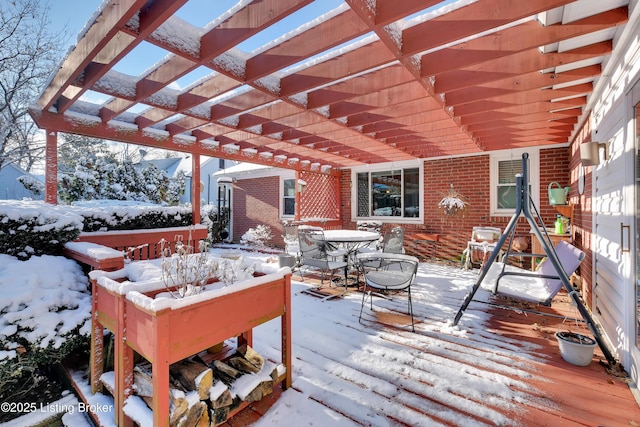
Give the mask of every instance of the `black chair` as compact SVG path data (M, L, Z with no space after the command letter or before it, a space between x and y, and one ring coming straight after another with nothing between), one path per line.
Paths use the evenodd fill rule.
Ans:
M370 299L371 310L373 310L373 300L374 290L378 296L380 291L407 291L408 297L408 313L411 317L412 332L415 332L411 295L411 286L414 282L417 271L419 260L415 257L402 254L388 253L366 253L356 256L361 265L376 264L380 266L380 268L363 272L364 279L363 298L360 312L359 321L361 320L363 308L366 301L367 295Z

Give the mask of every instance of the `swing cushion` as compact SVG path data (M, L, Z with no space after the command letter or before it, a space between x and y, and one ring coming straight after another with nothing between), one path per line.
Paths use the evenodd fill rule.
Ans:
M552 262L546 259L537 271L533 272L517 267L495 262L491 265L481 284L482 288L496 294L511 297L516 299L548 305L563 285L562 281L559 277ZM584 252L565 241L561 241L555 246L555 251L562 266L568 277L574 272L585 257ZM555 276L555 278L549 278L543 276ZM518 275L507 274L503 273L514 273Z

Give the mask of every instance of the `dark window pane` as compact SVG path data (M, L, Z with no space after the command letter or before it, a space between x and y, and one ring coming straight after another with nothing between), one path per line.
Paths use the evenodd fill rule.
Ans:
M283 182L284 190L283 188L284 196L287 197L295 197L295 180L293 179L285 179Z
M356 217L420 217L420 184L419 180L420 172L419 168L411 168L388 171L364 172L356 174Z
M284 201L284 215L295 215L295 198L285 198Z
M370 215L369 208L369 190L368 192L369 184L368 173L357 173L357 192L356 196L357 200L357 217L366 217Z
M420 188L419 183L419 168L404 169L404 217L419 217L419 192Z
M401 186L402 180L401 170L396 171L391 171L375 172L371 173L372 182L373 216L401 216Z

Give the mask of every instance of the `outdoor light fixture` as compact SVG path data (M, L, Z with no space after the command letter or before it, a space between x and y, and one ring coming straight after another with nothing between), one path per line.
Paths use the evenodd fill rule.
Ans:
M601 142L594 141L580 144L580 155L581 161L583 166L594 166L599 164L601 160L600 151L602 148L603 152L602 159L607 160L609 157L609 142Z
M306 181L302 180L303 179L298 179L297 184L297 190L299 193L303 193L305 190L307 185Z

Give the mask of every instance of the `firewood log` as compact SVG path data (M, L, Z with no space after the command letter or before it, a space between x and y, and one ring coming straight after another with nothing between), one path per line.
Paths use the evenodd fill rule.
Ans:
M223 407L217 408L212 410L211 419L212 425L216 426L225 422L229 418L230 408L229 406L225 406L227 407Z
M182 361L175 363L170 366L170 374L176 378L187 390L197 390L201 401L209 398L209 390L213 383L213 371L208 367L200 363L188 360L182 360Z
M237 352L243 356L246 360L257 368L257 372L261 370L264 364L264 358L252 348L246 344L243 344L237 348Z
M210 391L210 400L212 409L217 409L227 407L233 403L233 397L226 384L221 381L217 381L212 387Z
M145 367L139 366L134 367L134 393L143 399L150 408L153 408L153 404L152 400L153 394L152 377ZM170 404L170 422L172 426L188 411L188 403L183 391L175 388L171 385L169 392Z
M242 376L242 372L239 371L223 362L218 360L214 360L212 366L216 377L223 381L225 384L229 385L233 383L236 379Z
M251 374L252 373L256 373L260 371L260 369L247 360L241 356L237 356L229 359L227 363L234 368L242 372Z
M209 426L210 424L207 406L205 402L197 402L189 408L186 414L182 418L177 425L179 427L194 427Z

